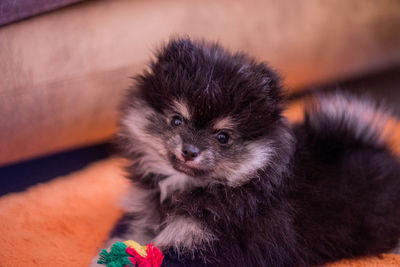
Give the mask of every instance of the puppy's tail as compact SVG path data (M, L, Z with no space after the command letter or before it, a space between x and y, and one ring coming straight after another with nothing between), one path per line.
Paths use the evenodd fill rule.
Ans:
M310 132L313 138L316 138L332 148L343 149L356 146L369 146L380 147L384 144L385 138L384 130L390 117L390 111L382 105L379 105L371 99L357 97L341 92L316 95L310 102L305 111L305 126Z

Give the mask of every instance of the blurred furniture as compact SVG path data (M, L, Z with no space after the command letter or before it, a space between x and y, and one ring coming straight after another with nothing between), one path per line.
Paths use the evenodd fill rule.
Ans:
M0 29L0 166L80 146L102 142L111 137L116 128L116 107L123 90L131 84L130 77L144 68L154 50L171 36L182 35L218 41L232 50L244 50L258 59L267 61L284 76L286 84L292 92L308 86L350 77L392 66L400 63L400 0L375 0L281 1L277 0L223 1L198 0L190 1L168 0L138 1L116 1L88 1L5 26Z
M14 1L6 0L4 1L0 1L0 26L8 24L40 14L56 9L84 0L22 0Z

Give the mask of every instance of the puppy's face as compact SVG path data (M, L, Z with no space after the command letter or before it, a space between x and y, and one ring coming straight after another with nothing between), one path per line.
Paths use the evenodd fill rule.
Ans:
M255 171L266 165L274 152L274 129L280 117L281 107L280 89L275 75L265 65L256 63L242 54L230 54L218 46L192 42L188 40L179 40L171 42L159 53L150 70L137 78L136 87L131 90L124 105L124 116L122 120L123 131L136 145L131 149L141 149L143 154L147 154L159 163L159 169L152 172L168 172L170 168L180 173L202 180L210 180L235 184L247 179Z

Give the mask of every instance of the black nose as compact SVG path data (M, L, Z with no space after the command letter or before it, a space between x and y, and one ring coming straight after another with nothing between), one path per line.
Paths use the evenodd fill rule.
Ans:
M189 161L195 159L200 154L200 150L195 146L190 144L184 144L182 147L182 155L186 161Z

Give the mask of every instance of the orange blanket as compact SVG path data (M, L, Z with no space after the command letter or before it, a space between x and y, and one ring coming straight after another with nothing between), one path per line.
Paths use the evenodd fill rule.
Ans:
M121 166L124 162L120 159L108 159L93 164L80 171L76 172L64 177L57 178L47 183L34 186L24 192L9 194L0 198L0 266L88 266L91 260L106 239L111 228L122 212L118 205L118 199L128 184L122 177ZM341 261L330 265L335 267L344 266L400 266L400 255L384 254L376 257ZM393 120L385 130L392 148L400 155L400 124ZM301 119L300 113L301 105L295 105L288 111L288 115L291 120Z

